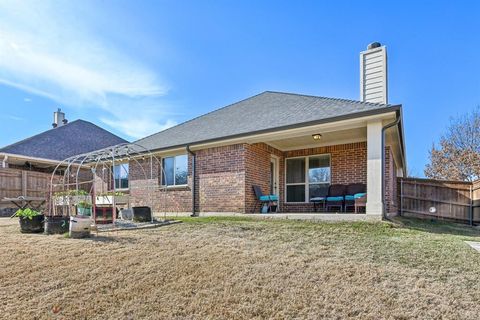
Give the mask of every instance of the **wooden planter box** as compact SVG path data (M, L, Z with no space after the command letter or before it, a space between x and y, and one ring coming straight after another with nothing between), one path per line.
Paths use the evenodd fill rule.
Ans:
M129 199L128 196L129 195L124 195L120 196L97 196L96 199L95 204L98 205L113 205L114 201L116 205L119 204L127 204Z
M90 195L77 195L75 196L54 196L53 201L55 206L64 206L75 205L81 202L84 202L91 203L92 200Z

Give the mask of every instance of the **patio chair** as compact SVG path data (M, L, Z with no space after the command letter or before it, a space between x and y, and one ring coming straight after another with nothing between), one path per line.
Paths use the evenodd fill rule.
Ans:
M359 213L359 209L363 207L366 213L366 204L367 200L367 196L366 192L363 196L359 196L356 198L355 199L355 213Z
M328 195L326 201L326 208L328 212L332 207L339 207L341 212L343 212L344 208L344 197L346 190L346 186L341 184L334 184L329 187Z
M345 210L346 212L348 207L354 208L355 212L357 211L356 206L356 199L361 199L361 198L366 196L366 185L361 183L356 183L354 184L349 184L346 189L345 200ZM360 205L361 200L357 203Z
M276 201L277 203L278 201L278 196L276 195L264 195L259 185L253 185L253 189L258 201L255 205L253 211L254 213L256 210L258 202L261 204L260 209L260 213L262 213L262 209L264 205L265 205L269 206L267 212L271 212L272 205L273 207ZM278 210L278 202L275 208L275 212L279 211Z
M313 193L311 199L310 197L310 202L314 204L314 212L317 212L319 207L323 210L321 211L325 211L326 200L328 195L328 188L320 188L314 195Z

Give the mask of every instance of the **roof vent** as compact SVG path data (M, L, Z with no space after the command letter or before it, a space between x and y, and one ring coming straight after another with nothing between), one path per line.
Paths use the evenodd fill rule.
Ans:
M68 123L68 121L69 120L65 119L65 113L60 110L62 109L58 108L56 112L54 112L54 120L52 124L52 127L55 128L61 126L62 126Z
M377 42L372 42L374 43L370 43L367 48L368 50L381 47L381 43Z

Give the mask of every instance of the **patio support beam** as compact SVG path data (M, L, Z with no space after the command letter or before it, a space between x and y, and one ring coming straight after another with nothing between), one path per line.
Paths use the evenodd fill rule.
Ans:
M382 129L383 125L381 120L376 120L367 122L367 195L366 213L373 215L382 215L383 210L382 191Z

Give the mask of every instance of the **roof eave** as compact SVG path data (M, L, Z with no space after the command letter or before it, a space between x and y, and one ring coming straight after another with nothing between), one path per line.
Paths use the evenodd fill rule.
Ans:
M184 148L187 146L193 146L224 141L224 140L228 140L242 138L246 138L250 136L287 130L295 128L312 126L316 125L353 119L384 114L387 113L400 112L402 105L400 104L390 106L377 109L348 114L334 117L311 121L298 123L284 126L238 134L203 140L187 143L160 148L150 148L151 151L158 152L168 151L174 149Z

